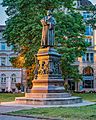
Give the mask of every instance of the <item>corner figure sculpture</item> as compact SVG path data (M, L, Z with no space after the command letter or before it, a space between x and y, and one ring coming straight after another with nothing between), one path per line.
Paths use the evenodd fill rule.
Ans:
M45 16L42 20L41 18L41 22L43 26L42 33L41 46L44 48L49 46L52 47L54 46L54 27L56 23L55 19L52 15L52 14L51 10L48 10L47 12L47 16Z

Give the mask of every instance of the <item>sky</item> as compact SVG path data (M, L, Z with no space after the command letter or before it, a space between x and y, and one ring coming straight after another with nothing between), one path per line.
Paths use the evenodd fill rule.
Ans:
M88 0L90 1L94 4L96 4L96 0Z
M7 18L7 16L5 12L5 8L0 5L0 21L0 25L4 25ZM1 4L2 0L0 0L0 4Z
M8 17L7 16L5 12L5 8L4 8L0 5L0 25L5 25L5 22ZM88 0L90 1L94 4L96 4L96 0ZM0 4L2 2L2 0L0 0Z

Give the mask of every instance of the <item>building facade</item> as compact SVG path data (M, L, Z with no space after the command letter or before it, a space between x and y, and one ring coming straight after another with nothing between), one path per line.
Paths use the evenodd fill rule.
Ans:
M70 88L70 89L78 91L88 91L86 92L92 91L96 91L96 32L95 28L93 31L93 29L90 25L86 25L85 37L85 41L89 43L90 45L87 49L86 53L85 54L84 53L82 57L78 58L77 65L79 66L79 70L83 77L82 76L82 81L81 81L77 83L71 80L69 80ZM76 4L76 8L78 8L82 6L89 6L93 4L88 0L77 0ZM92 13L87 11L80 11L80 12L83 17L84 22L91 18L92 17Z
M83 81L80 82L78 88L79 86L79 91L83 91L81 90L88 91L95 91L96 89L96 53L95 46L95 42L96 38L95 40L94 36L96 33L94 35L94 31L90 25L86 25L86 29L85 33L86 39L84 40L90 44L90 45L87 49L86 54L85 54L80 58L78 58L79 64L79 69L81 74L82 72L83 77ZM82 14L84 20L90 19L90 18L92 14L86 11L83 11Z
M1 25L0 26L0 92L15 92L17 91L16 84L17 83L21 83L22 77L22 69L18 69L11 66L13 65L10 63L10 57L15 57L16 55L12 49L12 46L8 47L10 46L7 46L6 40L2 37L3 32L5 28L5 26Z
M87 48L86 55L85 53L82 57L78 58L77 65L78 63L80 73L83 75L83 80L78 83L78 84L71 80L69 80L70 88L71 89L81 91L96 91L96 30L93 30L91 26L89 25L87 25L85 34L86 38L85 40L90 44L90 47ZM0 26L0 92L13 91L13 92L16 91L16 83L21 83L22 79L22 69L13 68L9 60L10 58L16 56L16 54L12 50L12 46L8 47L5 40L2 37L2 33L4 30L5 26ZM86 0L76 0L76 8L79 8L81 6L92 5L92 3L90 1ZM83 17L84 21L85 21L91 17L92 13L91 13L87 11L80 11L80 12Z

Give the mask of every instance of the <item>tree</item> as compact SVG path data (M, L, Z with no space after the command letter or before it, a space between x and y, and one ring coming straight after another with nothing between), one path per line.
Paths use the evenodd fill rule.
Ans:
M15 84L19 92L20 89L21 91L21 83L17 83Z
M61 66L63 73L64 80L65 79L71 78L70 77L74 79L75 75L76 76L80 76L81 79L81 75L78 75L79 71L77 69L78 66L71 65L76 59L77 58L83 55L84 51L86 51L86 47L88 47L88 43L85 42L85 38L84 34L85 30L85 27L83 23L82 17L79 13L73 12L71 13L70 11L70 13L66 15L67 14L63 14L61 19L63 19L64 20L62 24L62 29L60 28L61 29L60 34L61 32L60 36L61 34L59 41L61 45L58 49L58 50L62 55L62 60L61 58L62 62ZM58 17L57 21L59 19ZM59 29L59 24L58 27ZM77 75L76 74L77 72Z
M96 28L96 5L91 5L89 6L85 6L80 8L80 10L82 10L86 11L90 13L89 19L88 19L84 22L88 25L91 25L93 29Z
M8 45L13 45L13 49L17 52L23 55L24 59L24 62L23 67L29 68L27 67L29 66L30 68L35 61L34 54L36 54L40 46L41 36L41 31L42 27L40 21L41 18L46 14L46 10L51 9L53 12L57 22L56 29L55 45L56 49L62 54L61 64L62 62L62 71L64 78L68 78L69 72L70 71L70 74L74 74L72 72L75 67L71 67L73 66L71 65L76 59L76 58L81 56L86 49L87 46L89 46L85 43L84 38L85 26L84 26L82 18L80 14L74 11L73 5L73 1L75 0L67 0L69 1L63 0L27 0L29 1L23 0L3 0L3 1L2 5L6 7L7 7L6 12L9 17L9 18L6 22L6 29L4 33L4 36L7 41ZM61 11L62 6L64 6L68 11L66 15L62 9ZM15 62L15 57L13 61Z

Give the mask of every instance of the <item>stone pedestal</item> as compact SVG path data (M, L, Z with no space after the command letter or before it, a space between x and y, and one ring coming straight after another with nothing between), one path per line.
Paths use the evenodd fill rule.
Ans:
M33 84L32 93L60 93L64 92L64 80L62 78L60 67L60 61L61 55L57 53L58 52L54 49L49 47L45 48L43 48L39 49L37 56L36 54L37 60L37 64L35 72L35 78L32 82Z
M60 67L60 61L61 55L57 53L57 52L54 48L50 47L46 47L48 48L40 48L36 56L37 60L37 63L35 71L35 76L33 82L32 80L33 86L31 92L32 93L26 93L25 96L26 97L16 98L16 103L24 104L37 105L62 105L78 103L82 102L82 99L79 97L70 97L72 96L68 93L64 93L64 79L63 81Z
M79 97L70 97L72 96L68 93L27 93L26 92L25 97L20 97L22 98L18 97L20 98L16 98L16 103L19 104L36 105L68 105L72 104L81 103L82 101L83 100Z

